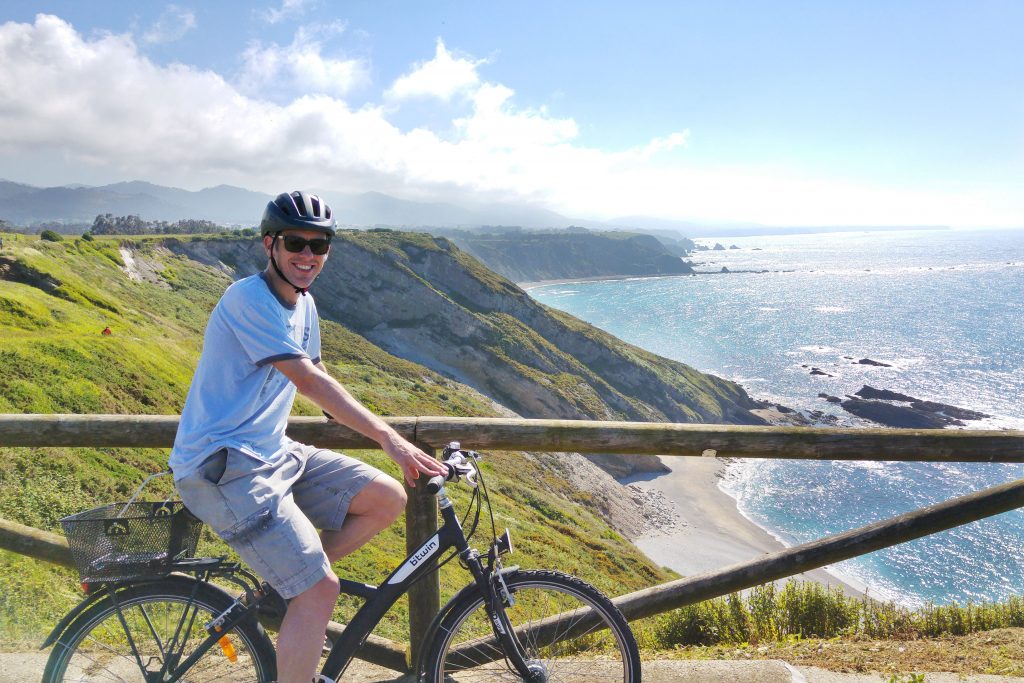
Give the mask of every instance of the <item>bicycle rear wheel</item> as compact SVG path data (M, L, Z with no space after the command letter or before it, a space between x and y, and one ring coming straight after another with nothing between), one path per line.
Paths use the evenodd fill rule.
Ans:
M119 609L110 598L101 599L72 622L57 641L46 666L43 683L150 683L164 679L159 675L165 662L177 663L185 660L209 636L204 625L231 605L232 599L227 593L208 584L201 584L192 601L193 581L174 579L134 585L118 592ZM272 644L262 627L253 620L239 625L205 653L180 679L192 683L221 682L268 683L276 678L276 658Z
M504 608L523 648L526 660L537 681L552 683L559 681L615 681L621 683L640 682L640 661L638 647L627 621L607 597L580 579L555 571L522 571L505 577L514 604ZM425 665L426 680L434 683L449 682L518 681L523 679L507 661L499 641L495 638L482 595L472 592L452 607L442 620Z

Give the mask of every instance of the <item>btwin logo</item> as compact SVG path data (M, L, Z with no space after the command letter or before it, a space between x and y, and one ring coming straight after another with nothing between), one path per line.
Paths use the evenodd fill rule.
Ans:
M431 539L418 551L413 556L409 561L410 565L414 567L424 559L432 555L434 550L438 548L438 543L435 539Z
M415 570L418 566L431 557L439 550L440 546L439 534L429 539L409 558L402 564L401 568L394 573L388 581L389 586L399 584L407 579Z

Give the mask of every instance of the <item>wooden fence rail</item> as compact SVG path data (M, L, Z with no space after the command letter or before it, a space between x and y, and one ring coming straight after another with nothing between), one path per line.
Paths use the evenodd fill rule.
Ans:
M405 438L436 448L454 440L461 440L467 448L567 452L699 456L710 450L720 457L745 457L795 459L958 462L1024 462L1024 431L854 429L523 419L429 417L398 417L385 420ZM171 447L177 427L178 416L138 415L42 415L0 414L0 446L141 447ZM376 448L376 444L343 426L313 417L292 417L287 432L297 440L331 448Z
M435 417L386 418L400 434L426 448L437 448L455 439L472 449L526 450L560 452L842 460L961 462L1024 462L1024 431L867 430L719 425ZM638 618L806 571L1024 506L1024 480L1019 480L880 522L714 571L621 596L615 601L630 619ZM178 416L70 415L0 415L0 446L141 447L170 447L177 428ZM318 418L297 417L289 421L288 433L292 438L330 448L376 448L376 444L341 426ZM0 520L0 547L62 564L61 537ZM406 517L407 547L411 551L438 528L435 500L411 491ZM422 580L410 595L410 641L414 655L419 647L418 636L439 608L439 584ZM405 667L401 644L375 638L359 656L397 670Z

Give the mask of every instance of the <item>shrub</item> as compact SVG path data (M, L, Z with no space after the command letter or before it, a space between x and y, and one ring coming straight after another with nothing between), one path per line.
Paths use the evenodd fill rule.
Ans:
M63 241L64 238L59 234L52 230L47 229L43 231L40 235L40 239L47 241L56 242Z
M930 603L915 611L894 603L848 597L836 588L828 589L814 582L791 581L780 589L773 584L757 586L742 594L736 593L676 609L654 618L651 647L669 649L681 646L771 642L807 637L829 638L856 635L877 639L907 639L965 634L1024 625L1024 597L1012 596L999 603L935 605Z
M87 232L81 236L81 240L82 239L86 241L93 241L94 239L93 235L91 233Z

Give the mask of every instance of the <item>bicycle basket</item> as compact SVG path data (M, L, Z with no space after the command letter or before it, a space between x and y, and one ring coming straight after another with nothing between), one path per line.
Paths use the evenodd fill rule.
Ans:
M111 504L78 513L61 519L74 562L84 582L112 581L168 573L168 565L178 559L194 556L203 523L188 511L180 501L136 502Z

